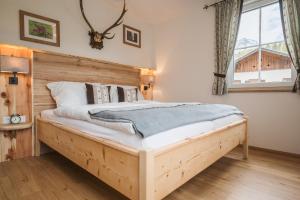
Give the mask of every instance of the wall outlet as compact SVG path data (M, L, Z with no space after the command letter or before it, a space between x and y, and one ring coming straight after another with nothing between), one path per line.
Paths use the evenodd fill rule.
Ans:
M10 116L4 116L2 119L2 124L10 124L11 123L10 120ZM26 117L27 116L23 115L19 117L21 117L21 123L25 123L26 121Z

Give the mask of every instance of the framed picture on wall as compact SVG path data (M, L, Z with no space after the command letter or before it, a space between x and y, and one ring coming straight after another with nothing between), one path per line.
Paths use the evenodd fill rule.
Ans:
M33 42L50 45L59 47L60 45L60 25L59 21L31 13L21 10L19 11L20 23L20 39L23 40Z
M132 27L125 25L123 25L123 41L125 44L140 48L141 48L141 31Z

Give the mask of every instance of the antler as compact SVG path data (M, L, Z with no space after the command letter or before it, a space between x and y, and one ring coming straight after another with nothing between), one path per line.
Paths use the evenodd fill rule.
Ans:
M110 34L109 31L114 28L122 24L124 22L122 21L121 21L127 11L126 8L126 4L125 0L124 1L124 3L123 10L120 16L115 23L108 28L102 33L102 37L108 39L113 39L115 35L115 34L112 36L110 37L106 35Z
M89 22L86 17L84 12L82 0L80 0L80 6L81 12L83 16L84 19L90 28L93 33L94 31L94 29Z

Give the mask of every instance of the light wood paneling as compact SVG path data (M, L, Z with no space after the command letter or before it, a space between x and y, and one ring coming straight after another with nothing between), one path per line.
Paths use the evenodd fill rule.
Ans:
M129 198L134 199L138 199L139 179L139 162L138 151L132 150L121 145L117 146L112 143L105 144L104 140L87 138L86 135L74 130L66 129L59 125L54 126L51 123L38 119L37 127L38 139L57 151L77 164L104 182L117 190Z
M155 184L155 199L161 199L182 185L203 170L225 155L238 145L243 144L247 137L246 126L246 120L243 121L216 131L211 132L183 142L179 143L158 151L154 157L154 168L155 176L154 174ZM246 153L245 157L247 157L247 152L243 152Z
M30 156L32 155L32 132L30 128L26 130L18 131L16 135L9 132L0 132L0 138L2 138L0 142L2 147L1 158L0 162L10 160L6 158L14 158ZM32 107L31 84L31 71L28 75L18 74L19 83L16 87L16 95L17 99L16 106L16 112L21 115L26 115L28 123L32 121ZM0 73L0 123L2 123L2 117L6 116L10 116L12 114L13 100L13 86L8 84L8 78L13 74L5 73ZM0 45L0 55L12 56L17 57L27 58L31 60L32 55L32 51L26 48L16 47L8 45ZM9 139L4 135L12 137Z
M24 130L20 130L17 132L16 139L16 156L15 158L17 159L25 157L32 156L33 154L33 149L32 132L32 128ZM32 134L29 134L30 133Z
M43 52L33 51L33 60L34 64L33 69L33 80L34 84L33 89L33 95L34 113L37 114L43 110L53 108L55 107L55 103L51 97L49 91L46 87L46 84L50 82L61 81L86 82L97 82L114 84L118 84L138 86L140 85L140 69L129 66L108 62L73 56L47 52Z
M0 157L1 161L1 162L6 161L12 160L16 158L16 135L9 132L3 131L5 132L0 132L0 145L1 151L0 149L1 155Z

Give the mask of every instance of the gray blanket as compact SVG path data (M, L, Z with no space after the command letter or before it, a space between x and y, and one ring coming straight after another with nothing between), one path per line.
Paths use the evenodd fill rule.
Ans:
M111 110L102 111L95 113L90 112L91 118L100 120L104 121L115 122L121 122L132 123L135 132L139 134L145 138L156 134L165 131L182 126L205 121L211 121L220 118L235 114L240 115L244 114L235 107L227 105L215 104L182 104L171 107L163 107L141 108L136 109L132 110L123 110L119 111Z

